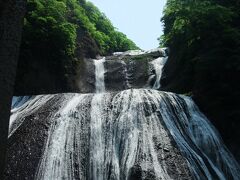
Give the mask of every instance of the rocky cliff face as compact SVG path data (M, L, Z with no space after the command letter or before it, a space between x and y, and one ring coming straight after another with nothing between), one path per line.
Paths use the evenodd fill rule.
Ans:
M0 129L0 176L1 179L5 163L5 153L7 141L8 128L8 124L10 113L10 109L11 99L13 94L13 90L15 78L18 55L21 37L21 33L26 4L25 5L25 0L2 0L0 3L0 75L0 108L0 120L1 124Z
M63 57L58 60L59 61L58 65L54 64L51 60L46 60L44 55L37 57L29 57L29 52L22 48L22 52L20 54L19 64L18 64L14 95L19 96L23 95L44 94L48 94L68 92L78 92L80 91L78 82L79 76L85 77L84 73L87 73L84 68L88 68L85 65L84 58L95 58L100 52L99 47L91 36L86 32L84 32L84 29L78 28L77 33L76 45L76 49L74 57ZM71 68L67 70L69 72L67 75L65 67ZM54 54L54 52L51 53Z
M157 79L157 72L153 63L157 59L161 60L157 62L155 63L161 65L162 59L167 58L164 49L155 49L148 51L133 51L118 53L114 53L113 55L105 57L105 60L103 64L105 70L104 75L106 91L116 91L133 88L152 88L155 82L156 81L160 81L160 79ZM94 61L97 61L97 59L85 59L81 65L79 72L79 77L77 81L78 83L78 92L84 93L95 92L95 70Z
M122 51L139 49L127 36L117 30L106 16L93 4L89 1L84 0L78 1L54 1L36 0L32 1L27 1L27 12L25 18L23 29L23 40L21 45L20 56L18 64L14 95L39 94L69 92L79 92L78 80L79 70L83 69L81 66L84 58L95 58L99 55L108 55L115 51Z
M223 68L227 61L223 62L216 62L211 60L211 56L208 60L206 55L204 61L191 61L185 57L180 51L175 51L173 51L177 54L170 53L169 58L164 68L162 77L161 82L162 85L161 90L184 94L190 94L203 112L206 114L211 121L217 128L220 132L223 139L240 163L240 142L239 138L240 134L239 132L240 124L238 119L239 115L239 88L237 84L231 79L232 73L235 78L239 76L230 70L224 71ZM213 57L215 60L216 58L214 55Z
M240 179L240 168L237 162L223 143L217 131L210 122L200 111L191 98L186 96L155 90L161 88L160 82L162 69L166 60L166 54L164 50L159 49L147 52L137 51L131 51L123 53L115 53L110 57L104 57L97 60L87 60L84 65L90 68L85 75L85 82L81 82L86 91L91 91L96 93L71 93L33 96L29 97L14 97L9 129L9 147L5 179L37 179L41 180L58 179L82 179L105 180L131 180L135 179L144 180L195 179L231 179L236 180ZM148 65L148 71L143 71L142 66Z
M31 62L32 69L24 74L17 77L15 88L15 95L51 94L56 93L72 92L89 93L94 92L95 72L94 60L102 58L95 53L97 52L92 52L89 48L83 49L79 43L78 54L79 58L74 66L73 72L74 73L62 80L63 75L59 75L59 72L55 72L52 67L48 67L48 63L39 60ZM118 53L105 57L106 61L104 62L105 72L104 74L105 78L106 90L108 91L121 90L131 88L152 87L156 79L156 73L154 66L151 62L159 58L167 58L165 52L161 48L148 51L142 51L140 50ZM83 53L92 53L92 56ZM39 67L43 67L40 70Z
M169 137L169 132L164 130L164 126L155 122L158 127L157 129L150 125L154 134L145 132L144 125L140 121L146 121L150 123L152 118L151 109L146 112L145 117L138 117L139 128L134 125L138 120L130 118L129 123L125 116L120 115L125 108L121 109L112 105L113 100L120 104L125 102L117 102L120 96L131 96L136 93L129 90L121 94L115 93L94 95L94 94L85 95L77 94L63 94L32 97L29 101L19 108L14 114L11 119L8 156L7 160L6 179L20 179L24 178L37 179L57 179L61 178L72 179L131 179L158 179L160 176L166 179L170 176L175 179L191 179L190 171L188 167L185 159L181 154L172 138ZM132 104L128 113L131 114L137 106L143 106L148 101L143 101L138 104ZM98 129L98 123L102 123L102 129ZM101 118L101 122L97 122L97 118ZM111 114L115 111L120 111L116 114ZM121 118L118 121L115 117ZM54 164L55 161L61 164ZM152 142L147 142L151 139ZM125 101L128 99L121 99Z
M41 95L20 101L14 105L10 122L9 147L5 179L89 179L130 180L135 179L154 180L165 179L240 179L239 166L222 142L216 130L200 111L189 97L147 89L132 89L118 92L91 94L67 94Z

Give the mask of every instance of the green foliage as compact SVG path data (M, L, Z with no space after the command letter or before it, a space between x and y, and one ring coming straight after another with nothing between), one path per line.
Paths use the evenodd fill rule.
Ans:
M178 1L172 0L167 2L167 6L164 12L164 16L162 19L165 25L164 35L161 43L168 45L174 44L175 40L180 40L185 42L189 46L193 43L198 41L202 41L211 38L218 38L215 32L219 33L226 29L232 28L231 23L233 19L234 14L231 9L225 7L210 1L203 0L203 1L197 0L199 1ZM211 34L212 36L208 36Z
M116 30L108 18L98 10L98 8L91 3L84 0L27 0L27 11L24 22L22 41L17 76L17 82L16 86L20 91L26 87L23 83L28 83L26 79L30 78L33 86L35 86L35 81L42 82L43 89L45 85L46 76L52 76L47 79L54 79L51 81L58 81L57 89L61 88L66 89L70 81L74 81L76 75L78 70L78 66L83 57L89 57L93 58L100 54L101 55L109 54L115 51L124 51L138 48L135 44L124 35ZM35 92L38 92L38 86L36 86ZM42 73L44 70L45 74Z
M22 47L25 51L27 49L33 52L33 56L36 51L40 52L36 56L42 55L40 53L44 53L48 52L51 54L53 54L48 51L50 50L55 53L55 58L59 58L65 56L65 57L69 56L73 56L76 46L76 25L73 24L67 21L67 10L66 6L63 2L51 0L47 1L38 1L30 0L28 3L28 11L25 19L25 23L23 33L24 33L23 38L23 43ZM45 58L50 59L52 57L46 57L46 54Z
M210 74L214 77L222 77L221 72L222 73L232 67L231 71L234 75L239 73L238 68L240 64L236 59L240 59L240 31L239 27L240 23L239 18L240 13L239 10L240 4L234 1L221 0L168 0L167 3L162 20L165 26L164 30L164 34L160 39L160 44L163 46L169 46L171 50L171 54L175 54L177 56L177 61L183 66L186 64L190 65L191 63L192 70L188 76L194 77L193 82L189 82L193 88L197 86L202 88L212 84L209 80L210 77L204 75ZM215 82L219 81L218 85L225 81L228 78L218 78ZM233 81L227 81L228 87L237 85L229 83ZM219 66L219 70L215 68Z
M84 25L88 30L89 28L89 32L96 41L100 48L102 54L108 54L117 51L123 51L139 49L137 46L122 33L116 31L114 27L110 21L105 15L105 14L101 13L96 6L95 6L90 2L84 2L86 3L82 3L82 10L85 18L87 18L81 22L85 22Z
M70 56L74 55L74 53L76 46L77 30L82 28L86 32L95 40L99 47L100 53L105 54L110 53L114 51L124 51L132 49L139 49L131 40L121 33L116 31L109 19L94 6L91 2L87 2L83 0L79 1L75 0L50 0L46 1L42 0L28 0L28 12L26 17L24 31L27 32L32 31L32 35L35 36L35 34L39 36L39 40L48 38L52 40L57 40L54 44L58 46L57 52L60 52L65 55ZM34 37L28 37L26 33L24 37L29 38L28 41L35 41Z
M240 121L233 115L240 107L236 105L240 98L240 84L239 86L240 77L240 5L239 1L231 0L168 0L164 12L162 20L164 24L164 35L159 38L161 46L166 46L170 47L170 59L166 66L172 64L171 78L166 79L166 84L173 91L183 93L192 92L202 109L206 111L209 116L222 122L226 120L232 120L233 124Z

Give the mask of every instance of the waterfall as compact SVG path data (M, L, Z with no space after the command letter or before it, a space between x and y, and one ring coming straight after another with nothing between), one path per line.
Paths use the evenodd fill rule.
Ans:
M140 167L143 172L142 178L154 177L158 179L171 180L171 174L168 169L169 163L167 157L170 151L176 155L180 152L174 152L172 143L168 133L159 119L156 109L152 109L154 102L150 99L146 99L146 90L127 90L113 95L110 93L104 93L93 95L75 95L70 97L65 101L63 106L57 113L53 115L52 125L50 129L45 149L40 165L36 174L36 179L87 179L108 180L106 179L127 180L134 176L134 167ZM89 169L86 167L79 168L82 158L82 154L85 150L87 146L89 152L88 163ZM87 131L88 124L90 127L90 133L84 132L90 137L84 139L90 142L83 142L81 131ZM179 174L186 173L184 168L178 168ZM87 106L91 101L91 107L83 110L83 107ZM183 159L178 159L184 163ZM76 169L78 173L75 173Z
M47 103L48 101L52 96L52 95L40 95L36 97L22 97L24 98L14 97L13 100L10 120L9 123L9 133L8 137L10 137L21 125L25 119L25 117L29 114L31 114L39 110L43 104Z
M63 105L56 114L53 115L52 119L52 123L49 131L48 138L46 142L44 153L41 159L35 178L36 180L71 179L86 179L86 174L84 174L84 161L86 161L87 156L85 143L88 139L86 133L88 127L86 122L88 115L86 114L88 111L87 109L89 97L88 95L76 95L63 102ZM86 157L82 156L85 155Z
M90 179L106 180L106 174L104 177L104 173L106 169L104 169L104 163L105 161L104 156L105 144L104 142L105 140L103 128L105 121L106 117L104 114L105 112L103 107L106 107L105 102L106 101L108 97L103 94L95 94L93 97L91 104L91 108L90 115L91 118L90 123L90 149L89 147L90 153L90 163L89 165Z
M104 116L102 116L103 112L102 106L103 108L104 104L104 98L103 100L104 95L103 92L105 91L105 87L104 76L105 71L104 67L105 57L99 60L95 60L95 71L96 83L95 81L96 93L92 99L91 106L90 119L91 117L90 126L90 149L89 147L90 153L90 162L89 166L90 178L91 179L105 180L104 176L104 172L105 170L103 166L104 162L104 158L103 129L102 125L103 127Z
M191 98L184 96L178 96L171 93L166 93L159 102L162 116L166 126L169 131L177 144L187 159L195 179L222 179L220 180L228 179L232 179L236 180L240 179L240 168L238 164L232 155L227 149L223 143L220 136L216 130L206 117L200 112L198 108L194 103ZM176 121L173 121L171 117L174 113L176 116ZM175 107L171 107L173 103Z
M167 50L165 49L161 49L163 53L164 57L160 57L150 62L150 63L152 66L152 70L154 74L155 80L155 81L152 87L154 89L159 89L161 86L160 81L162 76L163 68L165 64L166 63L168 58L165 51ZM154 77L150 77L151 79Z
M54 179L85 180L133 180L137 179L144 180L161 180L182 179L213 180L217 179L224 180L231 179L240 180L240 166L223 143L219 134L204 114L202 114L191 98L186 96L155 90L161 87L160 81L163 67L167 59L167 55L162 52L164 56L150 61L145 62L153 67L155 77L152 89L133 89L105 92L104 69L105 58L94 60L95 74L95 93L90 94L70 93L14 98L9 130L9 147L24 147L20 149L12 149L8 158L9 163L6 171L9 176L4 179L14 179L16 173L18 179L50 180ZM132 83L138 78L133 77L134 70L126 67L127 63L132 67L131 60L126 63L123 59L119 59L124 70L127 88L131 88ZM156 52L152 50L148 52L132 51L125 53L129 56ZM28 134L32 128L37 128L37 133ZM125 56L124 53L117 53L113 56ZM40 136L41 144L35 139ZM121 71L121 67L116 70Z
M58 105L59 109L56 113L52 114L50 119L51 125L49 130L42 157L35 175L35 179L39 180L60 179L90 179L105 180L109 179L124 180L129 180L139 177L139 179L161 179L165 180L176 179L232 179L236 180L240 178L239 170L239 166L231 154L224 145L218 133L189 97L154 90L138 89L131 89L114 93L84 94L65 94L59 101ZM29 104L43 100L43 96L39 96L28 101ZM50 103L55 94L45 99ZM26 110L25 115L31 115L32 111Z
M100 93L105 91L105 87L104 76L105 71L104 67L105 57L103 58L98 60L94 60L95 70L95 83L96 93Z

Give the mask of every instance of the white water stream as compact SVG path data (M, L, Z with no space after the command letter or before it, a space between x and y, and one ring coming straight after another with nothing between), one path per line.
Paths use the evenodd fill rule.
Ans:
M188 166L194 179L232 179L237 180L240 178L239 171L239 166L222 142L217 132L204 115L199 110L190 98L170 93L166 93L153 90L126 90L115 94L105 93L94 95L75 94L74 96L65 97L62 108L53 116L53 121L40 165L36 174L36 179L90 179L103 180L107 179L128 180L132 174L132 168L138 166L142 172L142 179L148 178L150 171L154 178L168 180L173 179L172 172L168 170L172 164L175 172L181 180L181 175L187 174L186 169ZM179 158L180 154L174 150L171 138L175 141L180 151L184 157L179 165ZM169 161L173 163L169 165Z
M103 58L98 60L94 60L95 70L95 83L96 93L100 93L105 91L104 75L105 71L104 67L105 57Z
M226 180L231 179L236 180L240 180L240 167L234 158L224 145L217 131L209 121L199 110L191 98L161 91L145 89L131 89L118 92L105 92L104 74L105 72L104 66L105 58L98 60L94 60L95 70L95 80L96 94L64 94L59 104L59 108L57 112L51 115L51 124L41 159L35 175L35 179L40 180L52 180L63 179L70 180L74 179L87 180L131 180L137 176L141 179L165 180L176 179L183 179L216 180L214 179ZM14 133L19 126L23 123L25 117L29 116L40 109L44 103L48 103L56 95L43 95L34 97L12 110L10 129L10 136ZM156 72L156 81L153 87L155 89L159 89L162 69L166 61L166 57L161 57L151 62Z
M154 84L152 88L155 89L159 89L161 86L160 81L162 76L163 68L168 58L169 57L160 57L156 59L151 62L152 65L154 70L155 76L155 80Z

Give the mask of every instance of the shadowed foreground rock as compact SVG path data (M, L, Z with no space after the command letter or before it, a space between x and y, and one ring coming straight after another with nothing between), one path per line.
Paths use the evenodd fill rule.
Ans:
M1 0L0 3L0 148L0 177L1 177L4 169L5 159L5 153L7 141L8 128L8 124L10 112L10 108L16 71L17 62L21 37L21 33L23 22L23 18L26 7L25 0Z

